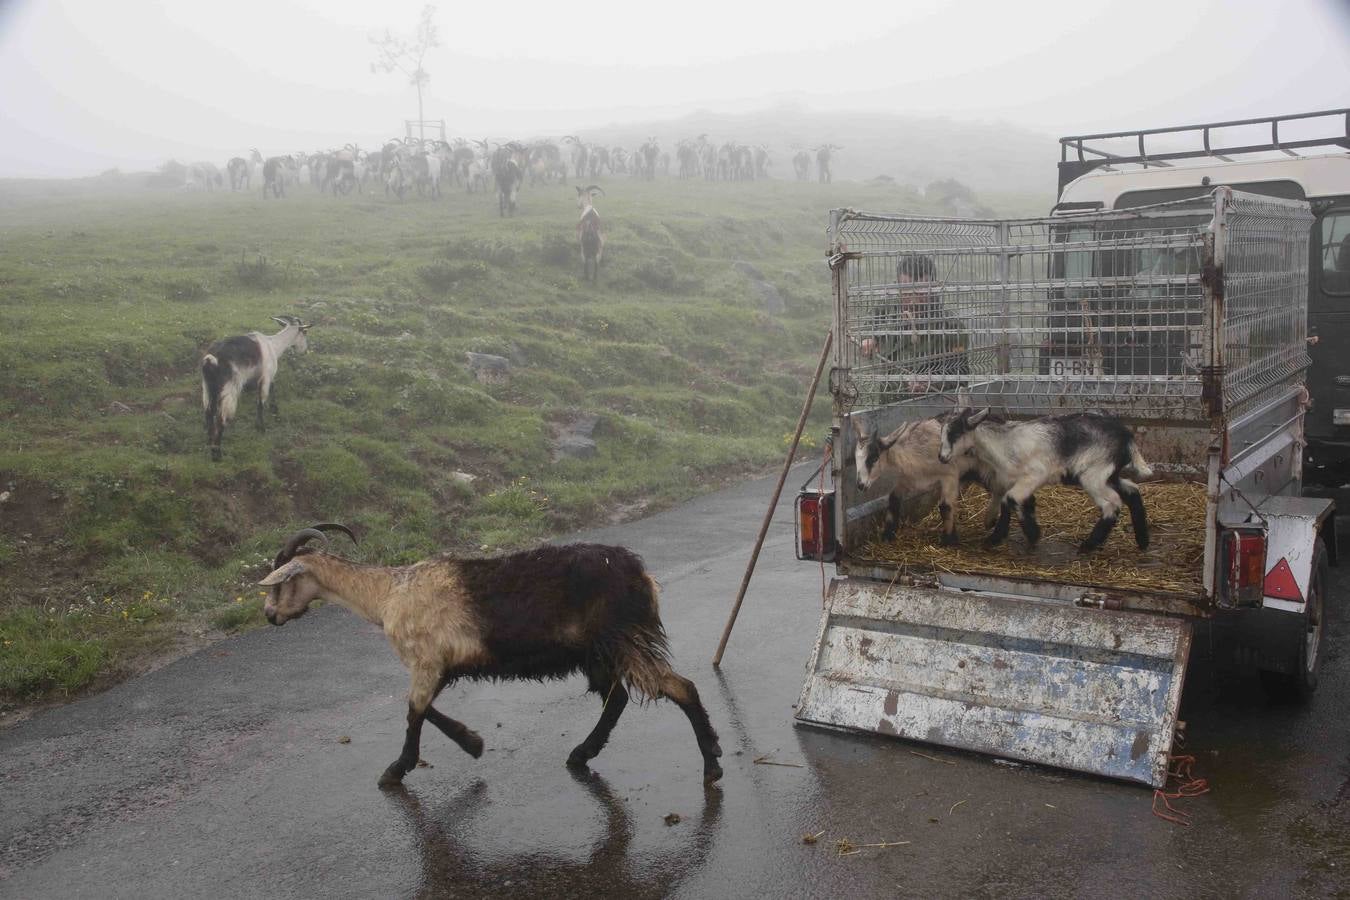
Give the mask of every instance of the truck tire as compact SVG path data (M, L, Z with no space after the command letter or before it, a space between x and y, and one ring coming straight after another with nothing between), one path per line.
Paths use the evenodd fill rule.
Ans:
M1329 578L1328 554L1322 538L1317 537L1307 599L1302 617L1304 625L1303 640L1299 641L1290 658L1289 673L1262 670L1260 674L1265 688L1271 699L1284 702L1307 702L1316 689L1325 645L1327 604L1326 591Z

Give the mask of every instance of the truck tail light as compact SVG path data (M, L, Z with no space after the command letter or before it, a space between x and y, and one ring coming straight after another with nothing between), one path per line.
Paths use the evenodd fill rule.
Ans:
M816 560L829 562L834 560L836 548L834 522L834 491L802 490L797 497L795 518L796 546L796 555L799 560Z
M1267 540L1264 530L1247 529L1239 530L1235 529L1224 532L1224 557L1227 575L1227 605L1237 607L1260 607L1264 593Z

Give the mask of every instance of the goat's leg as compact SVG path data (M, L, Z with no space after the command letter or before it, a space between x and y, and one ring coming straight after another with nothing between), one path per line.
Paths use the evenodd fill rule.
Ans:
M1122 497L1125 504L1129 509L1137 545L1140 550L1146 550L1150 543L1150 531L1142 498L1138 485L1128 479L1120 478L1118 474L1112 481L1112 485Z
M484 745L481 736L460 722L449 717L434 708L429 704L424 715L426 719L470 755L475 758L481 757Z
M434 673L414 672L408 702L407 727L403 748L398 758L388 766L378 781L379 787L392 787L401 784L404 776L416 766L419 758L421 729L431 702L439 685L439 676Z
M279 408L277 398L277 392L275 387L275 383L269 383L266 391L269 411L275 416L279 416Z
M1035 498L1032 494L1020 505L1020 520L1022 529L1030 545L1034 547L1039 541L1041 534L1041 530L1035 514Z
M257 425L259 430L265 432L266 428L264 413L264 406L267 399L268 391L268 384L260 377L257 387Z
M701 702L696 688L693 683L673 671L669 671L660 678L660 694L673 701L684 711L692 726L704 761L704 784L713 784L724 774L718 760L722 753L718 737Z
M883 540L890 541L896 537L902 506L898 494L893 493L888 496L887 510L884 521Z
M940 484L941 495L938 508L942 519L942 543L947 546L953 546L959 543L959 537L957 533L955 509L959 501L960 489L959 479L949 479Z
M618 679L614 678L607 693L603 695L604 704L600 719L586 738L571 751L566 764L570 767L585 767L589 760L598 755L605 745L615 724L626 707L629 699L628 692Z
M1084 552L1095 550L1105 542L1116 525L1121 504L1121 497L1105 478L1094 474L1080 478L1081 485L1097 504L1101 512L1101 516L1089 535L1080 546L1080 550Z
M1022 479L1015 483L1003 494L999 515L993 530L986 540L986 547L992 547L1001 544L1007 537L1010 529L1011 517L1027 499L1031 497L1038 484L1035 479Z

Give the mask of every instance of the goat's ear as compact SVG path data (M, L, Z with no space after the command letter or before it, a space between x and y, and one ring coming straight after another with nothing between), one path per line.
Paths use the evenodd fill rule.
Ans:
M313 327L313 323L308 324L303 324L299 325L301 332L306 332Z
M292 560L274 571L257 583L261 586L272 586L283 583L307 571L305 564L299 560Z
M976 426L986 418L990 411L989 407L986 407L970 415L967 421L969 425Z
M865 439L868 435L868 431L864 427L862 419L856 416L850 416L851 421L856 435L861 439Z

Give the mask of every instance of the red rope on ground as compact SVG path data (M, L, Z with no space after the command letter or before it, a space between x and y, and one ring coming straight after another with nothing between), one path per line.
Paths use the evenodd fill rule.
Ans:
M1170 757L1170 766L1164 787L1154 791L1152 811L1155 816L1179 825L1188 826L1192 824L1193 814L1173 806L1170 801L1185 798L1197 797L1209 792L1208 780L1194 776L1195 757L1191 755L1175 755ZM1172 790L1167 789L1174 781L1176 787Z

